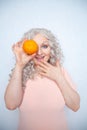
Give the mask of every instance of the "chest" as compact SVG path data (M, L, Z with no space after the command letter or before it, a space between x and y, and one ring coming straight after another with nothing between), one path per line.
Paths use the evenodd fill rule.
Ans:
M64 99L60 90L57 84L53 81L47 78L38 78L40 77L36 78L35 80L28 80L27 84L26 85L25 91L23 99L21 106L21 109L26 110L59 110L63 109L63 108L65 104Z

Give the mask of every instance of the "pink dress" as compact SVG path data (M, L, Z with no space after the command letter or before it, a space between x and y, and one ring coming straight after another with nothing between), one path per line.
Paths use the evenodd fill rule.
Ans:
M61 92L57 84L53 81L48 78L44 77L42 78L38 76L34 80L30 80L30 79L27 81L26 86L22 103L20 107L19 108L20 115L19 122L19 126L18 130L68 130L66 121L65 116L64 110L65 102ZM72 81L66 70L63 68L62 67L62 71L66 79L71 85L74 89L76 89L75 85Z

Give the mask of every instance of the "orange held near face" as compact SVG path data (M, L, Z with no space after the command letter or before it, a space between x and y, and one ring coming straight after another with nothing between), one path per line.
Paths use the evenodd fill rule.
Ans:
M25 41L24 41L23 45L23 49L26 53L30 55L37 52L38 51L38 47L37 43L33 40L27 40Z

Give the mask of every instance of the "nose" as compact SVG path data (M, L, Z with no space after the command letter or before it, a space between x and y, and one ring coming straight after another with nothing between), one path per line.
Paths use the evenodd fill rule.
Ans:
M37 54L40 55L42 54L42 51L40 47L39 48Z

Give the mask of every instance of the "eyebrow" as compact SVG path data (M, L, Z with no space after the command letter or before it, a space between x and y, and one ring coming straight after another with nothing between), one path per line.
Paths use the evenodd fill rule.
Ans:
M43 41L45 42L41 42L43 43L41 44L48 43L48 41Z

